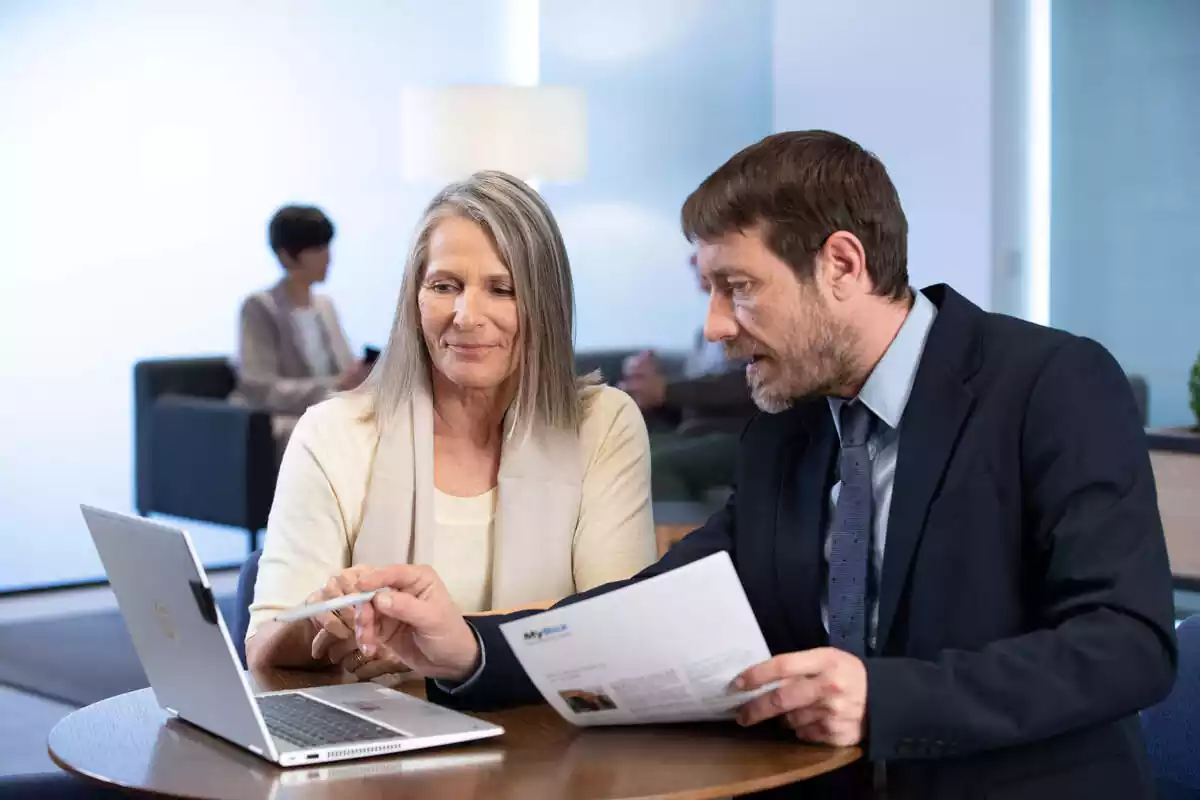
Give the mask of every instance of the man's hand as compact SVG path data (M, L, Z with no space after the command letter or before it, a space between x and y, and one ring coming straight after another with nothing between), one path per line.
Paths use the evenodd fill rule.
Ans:
M867 674L865 664L855 656L833 647L779 655L744 672L733 684L738 691L748 691L779 681L779 687L745 704L739 709L738 723L745 726L781 716L801 740L837 746L854 746L862 741L867 697Z
M356 608L356 638L364 655L406 665L422 677L460 681L468 679L477 668L480 658L478 641L435 571L428 566L394 565L373 571L359 579L360 590L388 589L375 596L371 602Z
M666 402L666 381L659 364L652 352L646 351L627 359L623 366L623 378L618 387L628 393L643 410L659 408Z

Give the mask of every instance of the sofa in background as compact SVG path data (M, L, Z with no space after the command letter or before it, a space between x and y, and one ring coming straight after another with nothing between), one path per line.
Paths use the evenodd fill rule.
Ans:
M142 515L156 513L243 529L247 534L248 553L257 549L259 531L265 528L275 486L277 458L269 413L228 400L237 382L233 367L227 357L144 360L134 367L136 509Z
M232 361L225 357L143 360L134 366L136 508L140 515L161 514L242 529L247 533L248 553L257 549L259 532L265 529L272 501L278 466L269 413L228 400L237 383ZM636 350L596 350L577 354L577 369L582 375L598 370L606 382L616 384L620 379L623 361ZM669 353L662 355L665 370L670 376L682 372L684 356Z

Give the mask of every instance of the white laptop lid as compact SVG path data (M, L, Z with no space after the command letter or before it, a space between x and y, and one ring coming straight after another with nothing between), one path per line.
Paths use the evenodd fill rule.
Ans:
M196 725L276 761L279 755L266 730L205 574L184 530L145 519L85 506L81 508L142 665L160 705Z

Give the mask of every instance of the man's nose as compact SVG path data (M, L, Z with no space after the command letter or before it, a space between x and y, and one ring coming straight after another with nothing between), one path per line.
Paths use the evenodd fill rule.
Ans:
M715 291L710 293L710 300L704 327L704 335L707 340L714 343L732 340L737 335L738 325L733 313L732 305L728 298Z

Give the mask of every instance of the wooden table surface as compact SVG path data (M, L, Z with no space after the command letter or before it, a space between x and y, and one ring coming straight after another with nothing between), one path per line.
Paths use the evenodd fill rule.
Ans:
M274 800L446 798L717 798L771 788L823 774L855 761L861 754L857 748L837 749L803 745L769 731L742 730L729 723L579 729L564 721L547 705L476 715L504 726L504 736L466 745L328 765L283 769L168 716L160 709L150 688L105 700L69 714L49 734L50 757L62 768L95 780L160 796L233 800ZM265 691L339 682L345 678L328 673L280 672L254 674L253 681ZM422 696L422 683L406 683L400 688Z

